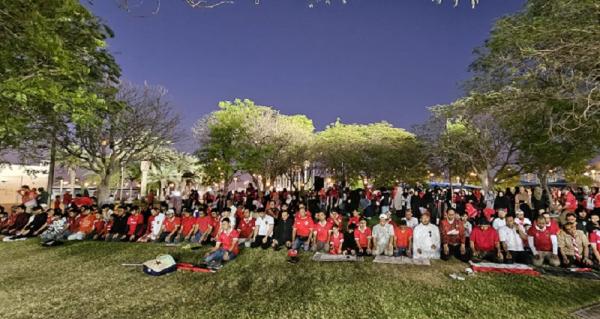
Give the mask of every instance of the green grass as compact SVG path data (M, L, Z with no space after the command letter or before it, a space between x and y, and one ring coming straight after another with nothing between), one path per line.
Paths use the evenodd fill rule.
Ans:
M203 252L183 251L179 248L150 244L79 242L51 248L42 248L35 239L24 242L0 243L0 318L303 318L569 318L569 313L580 307L600 301L600 282L568 278L489 274L478 274L463 282L450 279L448 274L465 270L465 263L436 261L431 267L374 264L369 261L358 263L314 263L305 254L298 265L287 264L285 252L247 250L216 274L178 272L160 277L146 276L139 268L123 267L120 263L138 263L167 252L182 261L197 262Z

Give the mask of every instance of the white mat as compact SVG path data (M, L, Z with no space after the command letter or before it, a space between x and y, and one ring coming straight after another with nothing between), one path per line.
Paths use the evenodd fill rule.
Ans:
M421 265L427 266L431 265L430 260L428 259L414 259L402 256L403 257L393 257L380 255L375 257L373 261L374 263L395 264Z
M313 261L326 262L350 262L363 261L363 257L360 257L348 255L335 255L317 252L312 258Z

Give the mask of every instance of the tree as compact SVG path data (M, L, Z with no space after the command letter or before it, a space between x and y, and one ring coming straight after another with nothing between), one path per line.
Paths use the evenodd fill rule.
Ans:
M312 121L303 115L296 115L290 116L281 114L271 107L255 105L251 100L236 99L232 102L226 101L219 103L219 110L211 113L198 121L194 129L194 133L200 144L198 155L205 169L207 181L213 183L223 183L230 180L235 172L245 172L267 178L290 173L289 171L301 165L308 159L314 128Z
M109 195L109 184L112 176L117 173L120 167L125 167L131 163L146 160L151 160L163 155L161 150L169 146L177 139L176 128L179 122L178 116L172 114L171 106L165 99L166 91L159 87L148 86L138 87L128 84L121 84L115 100L110 102L122 104L121 108L116 111L97 113L97 122L86 125L75 125L70 129L59 133L58 139L61 151L81 161L80 167L92 171L100 176L97 195L100 203L105 202Z
M120 75L119 68L106 48L106 39L113 36L112 31L95 17L76 0L48 0L46 1L4 1L0 2L0 84L0 149L26 152L28 156L33 155L34 142L43 145L53 137L55 132L68 125L85 126L95 121L97 112L105 112L116 106L99 95L97 88L100 83L115 83Z
M165 155L159 161L155 161L151 163L149 174L149 183L155 183L159 184L159 191L158 196L161 197L162 193L170 182L175 183L175 188L181 190L185 183L184 179L187 175L191 179L195 180L199 182L202 181L202 169L197 158L188 154L176 151L172 149L167 149L164 153Z
M358 124L344 124L339 120L332 124L323 131L317 134L314 153L316 162L328 169L329 173L345 183L353 184L356 180L361 181L365 180L371 183L386 186L392 185L397 180L408 182L414 181L424 176L424 159L421 155L421 149L414 135L402 129L396 128L385 122L364 125Z

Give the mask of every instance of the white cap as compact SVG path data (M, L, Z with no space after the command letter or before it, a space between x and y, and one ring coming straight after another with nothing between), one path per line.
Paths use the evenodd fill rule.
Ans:
M166 215L173 214L174 214L174 210L172 209L168 209L166 213L168 214Z
M380 214L379 219L386 219L387 221L388 217L386 214L385 214Z

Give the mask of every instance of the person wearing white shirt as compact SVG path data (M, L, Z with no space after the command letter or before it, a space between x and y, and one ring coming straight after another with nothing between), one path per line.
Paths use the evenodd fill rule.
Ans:
M269 215L267 215L264 209L260 209L256 218L255 223L255 228L254 232L253 241L251 245L252 248L261 247L265 250L271 246L274 226L275 223L273 217Z
M532 224L530 220L524 216L524 212L521 210L517 210L516 213L515 223L521 227L523 229L521 230L527 231Z
M441 240L439 230L437 226L430 223L430 212L425 212L421 217L421 223L414 228L413 237L413 254L415 259L440 259L440 242Z
M499 209L497 213L498 217L493 220L492 227L496 230L498 231L500 228L505 226L506 224L506 217L507 213L505 209Z
M405 217L401 219L406 220L407 224L409 227L414 229L419 223L417 218L413 217L413 213L411 209L410 208L406 209L405 216Z
M500 228L498 231L502 249L505 255L505 260L508 264L513 262L525 264L531 264L531 256L524 248L524 241L527 240L527 235L521 227L515 223L515 220L513 216L506 216L506 225Z
M388 223L388 218L387 214L381 214L379 218L380 220L379 224L374 226L372 231L373 245L374 243L373 252L374 256L385 254L387 256L393 256L393 246L394 230L392 225Z
M220 220L222 223L223 219L228 218L232 229L235 229L236 223L235 210L236 210L235 206L233 206L230 208L234 210L233 211L225 210L221 213L221 217Z

